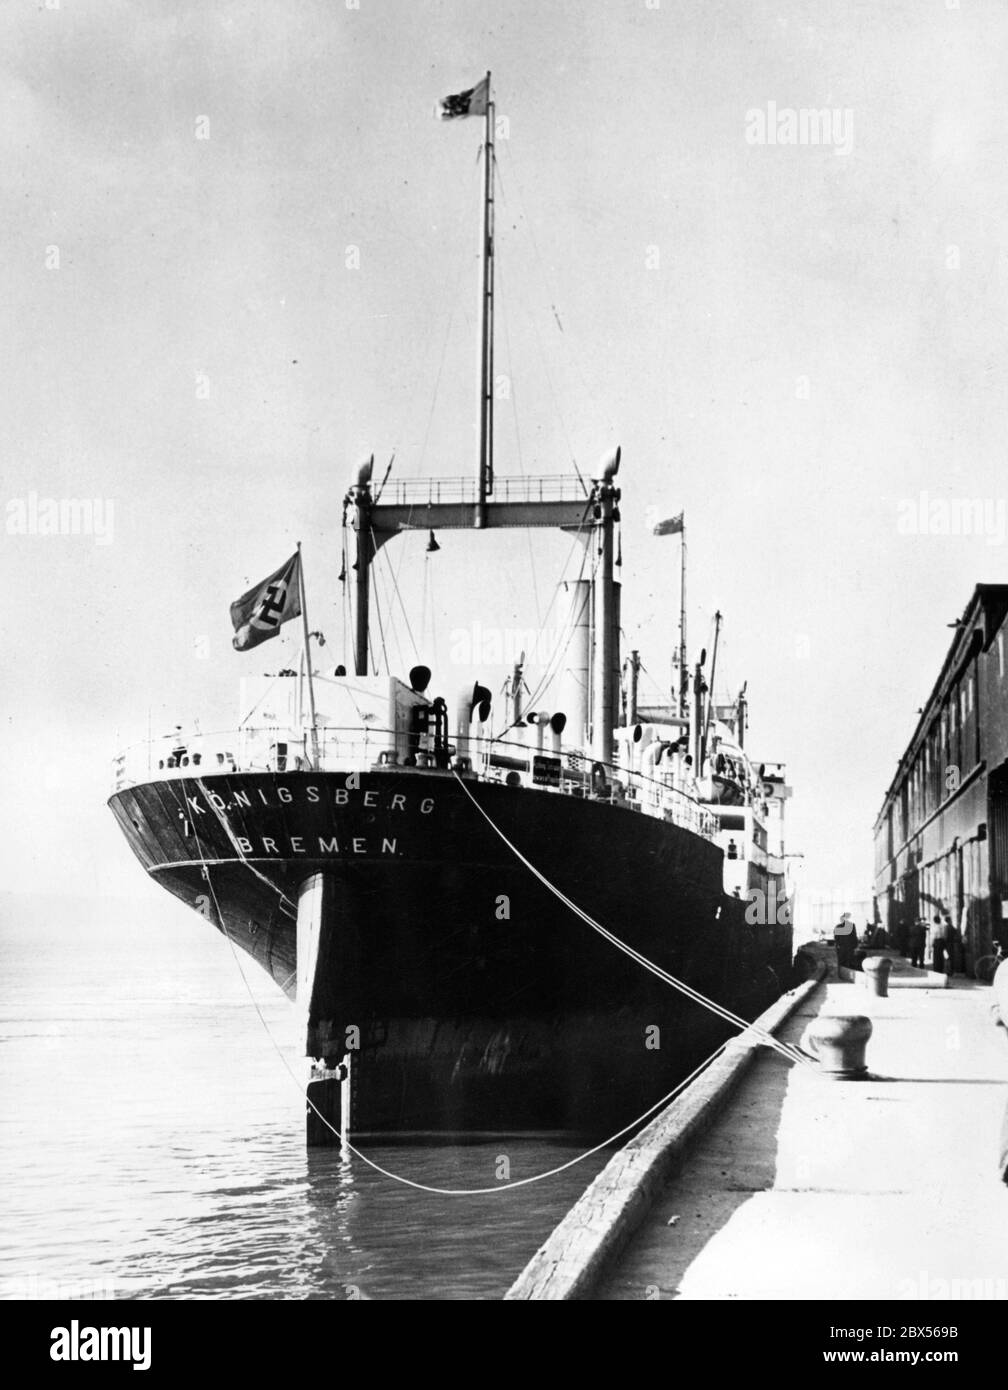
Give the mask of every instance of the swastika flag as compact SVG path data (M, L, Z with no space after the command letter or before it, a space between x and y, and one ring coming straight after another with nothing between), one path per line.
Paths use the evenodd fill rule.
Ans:
M678 515L661 521L653 526L653 536L663 536L681 534L684 530L684 513L680 511Z
M486 114L489 100L489 75L473 88L444 98L439 105L439 114L441 119L449 119Z
M237 651L246 651L277 635L281 624L301 614L300 591L300 553L296 553L276 572L252 588L231 604L230 615L235 631L233 646Z

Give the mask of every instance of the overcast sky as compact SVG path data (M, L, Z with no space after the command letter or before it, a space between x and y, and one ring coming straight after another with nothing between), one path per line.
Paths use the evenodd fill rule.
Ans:
M492 72L505 138L499 140L497 367L511 391L498 405L498 473L585 471L613 440L622 443L624 631L659 684L667 683L677 607L678 541L648 536L649 506L687 513L691 648L708 641L714 608L724 612L723 694L749 680L753 753L786 762L794 787L788 847L806 852L806 886L868 896L871 823L974 583L1006 578L1004 508L1008 14L1002 4L939 0L734 3L360 0L359 10L334 1L8 0L0 12L3 172L0 456L5 519L29 497L112 501L111 544L86 536L0 535L6 610L0 824L8 889L149 893L104 804L114 743L200 715L205 726L235 718L238 677L291 661L293 641L239 657L230 647L229 602L304 542L310 612L334 662L343 656L339 587L341 499L361 455L396 456L394 477L472 474L474 461L478 121L436 122L434 102ZM428 562L422 540L390 547L414 633L450 703L463 674L448 662L450 633L474 622L527 629L543 618L570 545L563 537L453 534ZM900 534L900 505L921 495L1003 508L992 536ZM831 109L845 138L826 145L751 143L746 136L773 110ZM504 668L479 672L497 690Z

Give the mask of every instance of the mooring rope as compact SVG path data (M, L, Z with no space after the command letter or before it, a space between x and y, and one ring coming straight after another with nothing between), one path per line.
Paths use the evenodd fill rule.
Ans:
M240 975L255 1011L284 1068L298 1089L299 1093L321 1122L339 1141L342 1148L383 1176L402 1185L432 1195L459 1196L493 1195L509 1191L551 1178L584 1161L609 1146L640 1125L656 1111L670 1102L720 1055L728 1044L723 1043L670 1091L627 1125L586 1151L549 1170L520 1179L502 1181L493 1187L473 1188L444 1188L422 1183L385 1168L351 1143L329 1120L311 1099L276 1039L255 997L241 961L236 944L228 928L213 885L209 864L204 855L197 830L192 826L197 849L214 904L221 930L227 940Z
M723 1053L728 1043L722 1043L684 1079L632 1121L606 1139L554 1168L517 1180L504 1180L492 1187L470 1188L445 1188L422 1183L386 1168L353 1145L318 1108L288 1061L274 1035L251 988L235 942L229 930L212 881L211 866L204 853L195 821L190 821L204 877L212 897L218 921L259 1021L284 1067L301 1096L328 1131L340 1142L341 1148L383 1176L406 1187L432 1195L457 1196L483 1196L506 1192L554 1177L612 1145L674 1099ZM456 772L456 778L471 801L514 854L567 907L611 943L666 982L712 1010L717 1015L767 1042L790 1061L813 1066L799 1051L792 1051L770 1034L711 1001L655 964L596 922L546 879L502 832L475 799ZM239 860L287 902L286 895L248 862L225 818L209 797L201 779L194 779L224 830Z
M198 777L194 779L208 806L223 828L234 851L241 859L243 863L257 878L278 895L280 899L279 910L296 919L296 905L286 894L283 889L248 861L237 842L237 838L213 801L202 779ZM199 839L194 818L190 821L199 847ZM209 867L200 850L203 865L208 871ZM185 814L186 807L181 808Z
M517 859L555 896L576 916L618 949L664 982L726 1021L743 1030L748 1031L789 1059L815 1070L816 1066L799 1051L781 1042L772 1034L709 998L659 966L599 923L569 898L540 871L530 861L505 834L476 799L458 772L453 772L457 782L474 806Z

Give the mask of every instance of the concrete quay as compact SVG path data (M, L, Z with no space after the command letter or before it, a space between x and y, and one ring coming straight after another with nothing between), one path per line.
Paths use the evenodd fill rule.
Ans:
M889 1300L1008 1299L1008 1188L997 1174L998 1138L1008 1092L1008 1044L990 1017L993 991L969 980L944 980L935 988L896 989L888 998L875 997L860 981L831 981L804 988L797 1004L774 1031L782 1041L800 1044L810 1025L829 1015L867 1015L872 1021L865 1080L835 1080L759 1044L733 1086L710 1089L702 1101L715 1113L697 1119L671 1160L663 1164L662 1150L680 1134L671 1112L690 1103L686 1092L631 1144L643 1144L651 1163L627 1164L624 1150L607 1166L509 1291L509 1298L674 1299L877 1299ZM664 1180L633 1187L641 1172L664 1170Z

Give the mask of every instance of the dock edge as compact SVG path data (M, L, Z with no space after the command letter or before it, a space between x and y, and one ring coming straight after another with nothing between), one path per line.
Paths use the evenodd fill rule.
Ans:
M505 1294L505 1300L574 1300L587 1297L606 1269L633 1236L691 1146L711 1124L752 1063L761 1044L760 1039L742 1034L729 1041L723 1053L648 1125L615 1154L541 1246ZM821 962L814 977L783 995L753 1023L765 1032L775 1032L821 985L827 969Z

